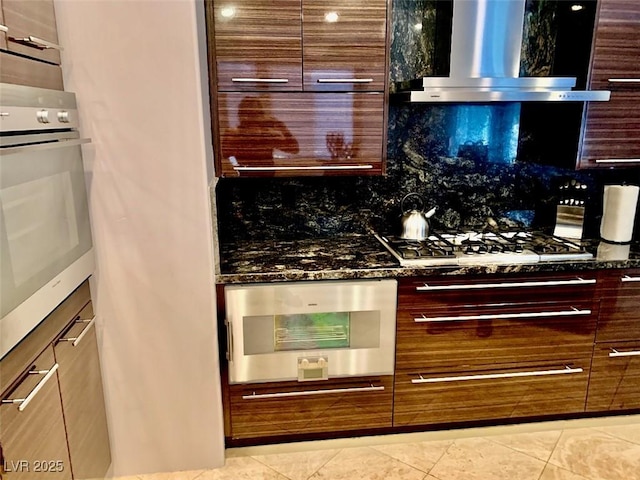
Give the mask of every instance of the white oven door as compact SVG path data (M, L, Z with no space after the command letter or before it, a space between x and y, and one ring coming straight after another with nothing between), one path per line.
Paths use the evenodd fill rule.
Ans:
M227 316L229 383L240 383L291 380L303 381L362 375L392 375L394 370L395 328L397 293L397 281L392 279L379 280L319 281L231 286L225 287L225 305Z
M0 153L0 268L1 272L0 299L1 320L0 327L0 358L4 355L93 271L92 242L80 144L87 142L73 137L78 134L42 134L5 138Z

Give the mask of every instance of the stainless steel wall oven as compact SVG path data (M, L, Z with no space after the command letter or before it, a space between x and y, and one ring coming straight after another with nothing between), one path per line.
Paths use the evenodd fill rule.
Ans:
M305 381L342 377L369 375L392 375L394 370L395 326L397 295L397 282L391 279L353 281L320 281L225 286L225 296L227 335L227 357L229 361L229 380L231 384L242 383L292 380Z

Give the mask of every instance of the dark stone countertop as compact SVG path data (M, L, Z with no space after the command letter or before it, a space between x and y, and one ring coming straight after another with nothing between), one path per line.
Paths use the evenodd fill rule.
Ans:
M553 262L540 262L528 264L511 264L411 267L402 267L373 235L354 235L291 241L268 240L221 246L219 271L216 276L216 282L227 284L314 280L328 280L370 278L392 278L431 275L451 275L505 273L553 272L629 268L640 268L640 243L633 244L627 260L607 260L597 257L598 241L583 241L587 250L594 254L594 259Z

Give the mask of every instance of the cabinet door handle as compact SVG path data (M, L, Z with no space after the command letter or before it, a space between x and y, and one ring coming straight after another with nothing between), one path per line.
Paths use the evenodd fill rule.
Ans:
M622 158L620 159L597 159L596 158L595 163L600 163L604 164L609 163L640 163L640 158Z
M232 78L231 81L237 83L287 83L290 81L285 78Z
M632 277L628 275L625 275L621 277L621 282L640 282L640 277Z
M47 41L38 37L32 36L22 38L12 37L8 37L9 40L29 47L40 49L40 50L51 49L62 51L63 49L60 45Z
M232 325L231 321L225 319L225 324L227 332L227 348L226 357L229 362L233 362L233 338Z
M6 25L0 24L0 32L5 32L5 33L9 31L8 27Z
M611 352L607 355L612 358L621 357L640 356L640 351L631 351L621 352L615 349L616 348L611 348Z
M367 392L382 391L386 388L383 386L375 386L372 384L368 387L363 387L343 388L333 389L317 390L303 391L283 392L264 394L257 394L254 392L250 395L241 396L243 400L279 398L316 395L326 394L345 393Z
M640 83L640 78L610 78L609 77L608 82L613 83Z
M37 384L34 388L25 398L15 399L10 399L2 400L1 404L18 404L18 410L23 411L29 404L46 383L55 373L59 366L56 362L50 369L46 370L32 370L27 373L34 375L45 375Z
M344 83L372 83L374 79L370 78L353 78L349 79L335 78L321 78L317 79L317 83L339 83L337 84Z
M437 377L425 378L420 374L418 379L412 379L411 383L415 384L430 383L439 383L459 381L480 380L527 377L556 375L582 373L584 369L580 368L572 368L566 365L564 369L545 370L522 372L487 374L444 377Z
M249 166L243 167L244 166L233 167L237 171L276 171L299 170L344 170L367 169L372 169L373 165L368 164L366 165L340 165L318 166L277 166L253 167Z
M591 309L586 309L580 310L572 307L572 310L560 311L527 312L519 313L491 314L472 315L452 316L430 317L423 316L419 318L414 318L415 323L436 322L464 321L479 320L483 321L486 320L513 319L550 317L561 316L568 316L587 315L591 314Z
M577 285L581 286L596 283L596 279L584 279L579 277L571 280L532 281L515 282L483 283L466 284L436 285L430 285L425 282L424 286L416 287L416 291L456 290L482 289L491 288L512 288L529 287L552 286L558 286Z
M84 323L88 324L85 327L77 337L71 337L61 338L57 341L62 342L72 342L73 347L77 346L88 332L90 328L95 324L95 316L89 320L76 320L76 323Z

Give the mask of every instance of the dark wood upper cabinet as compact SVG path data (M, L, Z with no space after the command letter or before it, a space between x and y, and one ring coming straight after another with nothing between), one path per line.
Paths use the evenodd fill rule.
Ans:
M637 60L640 56L640 3L635 0L600 0L600 8L596 27L589 88L593 90L611 90L611 98L610 102L596 102L588 103L585 109L585 115L578 168L640 167L640 64Z
M235 0L231 2L219 1L207 3L213 17L215 60L217 75L217 86L219 91L292 90L300 91L302 87L302 68L301 9L300 0Z
M379 175L384 173L386 146L387 39L389 7L388 0L242 0L231 2L223 0L205 0L209 54L209 68L216 176L243 176Z
M274 176L289 175L315 175L319 171L325 175L345 173L380 174L382 167L381 155L383 147L381 131L384 124L382 114L385 97L381 94L367 94L321 93L293 93L222 93L218 94L221 162L223 176L244 176L259 174Z
M386 63L387 0L303 0L303 43L304 89L314 91L385 91Z

